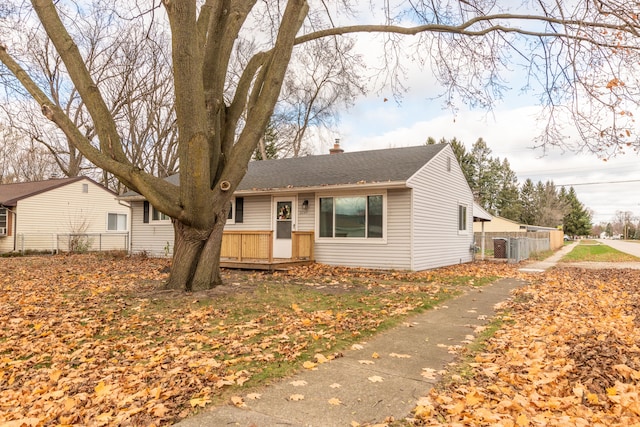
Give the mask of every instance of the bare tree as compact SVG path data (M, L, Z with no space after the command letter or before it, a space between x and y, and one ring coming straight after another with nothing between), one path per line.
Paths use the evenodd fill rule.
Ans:
M102 6L101 13L76 15L70 28L85 61L87 69L102 93L119 133L125 153L135 165L157 176L165 177L176 172L178 167L177 140L169 47L170 43L154 24L143 27L128 21L114 23L115 10L105 9L99 0L94 7ZM25 46L24 56L28 65L34 69L38 84L48 95L54 104L67 115L88 141L95 145L96 133L92 118L49 38L35 27L27 36L32 42ZM14 129L41 143L51 154L64 176L90 175L116 190L124 190L118 179L108 172L97 170L65 134L60 132L57 126L42 115L40 108L31 101L15 100L12 104L11 123Z
M15 79L3 85L8 88L21 87L35 99L46 118L55 123L78 150L94 164L118 177L125 185L143 194L154 206L174 219L176 241L169 287L188 289L208 288L220 283L219 254L228 203L246 171L247 165L272 116L296 47L320 39L360 33L376 33L385 39L384 68L391 71L391 82L402 75L401 63L408 55L399 50L398 37L413 36L415 49L411 56L428 63L442 86L445 102L454 108L459 100L489 108L507 89L502 77L514 67L526 66L530 85L540 89L542 103L549 108L551 122L540 144L562 144L561 110L569 111L582 133L582 146L597 150L615 152L629 144L637 149L640 144L629 112L637 108L639 84L636 71L640 51L637 1L589 0L578 2L526 1L516 4L506 0L474 0L396 1L384 2L381 24L342 23L351 2L346 0L331 3L300 0L232 1L162 0L163 9L147 8L149 3L112 2L119 13L111 15L116 22L121 17L145 25L150 19L167 20L171 35L173 79L181 181L177 187L143 170L126 154L125 145L99 75L92 74L88 61L70 30L78 13L99 13L83 2L81 8L70 0L33 0L22 9L6 0L7 22L23 18L22 24L32 28L36 17L59 55L92 122L96 145L37 83L38 71L26 67L18 45L26 40L6 32L0 33L0 60ZM254 38L256 47L239 75L228 73L239 39Z
M28 141L24 137L11 130L6 127L0 126L0 140L2 140L2 144L0 144L0 184L44 180L59 175L59 171L53 157L47 150L38 143L32 140Z
M272 125L276 132L273 143L280 157L296 157L313 152L313 147L305 146L305 136L310 127L332 129L338 121L340 109L351 106L357 96L367 92L358 71L363 68L361 56L351 54L355 41L330 38L314 40L309 47L294 58L292 67L285 80L281 95L272 118Z

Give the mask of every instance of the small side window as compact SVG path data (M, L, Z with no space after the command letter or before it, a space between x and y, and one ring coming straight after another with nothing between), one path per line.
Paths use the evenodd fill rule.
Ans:
M89 187L87 183L83 183L82 186L82 193L88 193L88 191Z
M108 214L107 229L109 231L127 231L127 214L110 213Z
M463 205L459 205L458 208L458 220L459 218L458 225L458 231L466 231L467 229L467 206Z

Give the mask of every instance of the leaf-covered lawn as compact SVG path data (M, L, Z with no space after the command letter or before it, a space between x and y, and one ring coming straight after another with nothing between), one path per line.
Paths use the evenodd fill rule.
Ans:
M550 270L540 281L519 290L509 310L509 319L488 343L485 351L476 355L464 380L458 377L446 386L432 389L429 395L421 399L415 411L414 425L583 426L619 426L640 425L640 287L640 272L636 270L587 270L566 268Z
M342 348L392 324L411 311L426 309L458 292L463 286L480 286L500 276L516 275L515 266L484 264L462 265L424 273L376 272L316 265L283 273L224 272L227 284L211 291L189 294L161 290L161 285L166 278L168 261L159 259L123 258L95 255L76 255L0 259L0 424L8 426L75 425L168 425L208 404L219 402L238 392L302 368L305 362L339 357Z

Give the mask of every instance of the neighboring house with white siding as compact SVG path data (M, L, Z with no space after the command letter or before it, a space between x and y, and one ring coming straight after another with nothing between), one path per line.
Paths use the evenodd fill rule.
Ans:
M53 251L75 249L91 250L128 249L129 235L128 237L130 209L127 204L117 199L117 194L86 177L74 177L42 181L7 184L0 184L0 253L25 250Z
M445 144L343 153L337 143L333 150L335 154L250 162L247 173L235 192L230 215L224 231L268 231L272 233L273 257L285 259L292 257L292 233L313 232L313 257L318 262L332 265L416 271L473 261L473 195L451 148ZM132 204L131 240L133 252L144 252L156 256L170 255L173 249L173 229L170 219L157 211L137 193L129 192L120 197ZM175 175L166 180L177 185L180 177Z

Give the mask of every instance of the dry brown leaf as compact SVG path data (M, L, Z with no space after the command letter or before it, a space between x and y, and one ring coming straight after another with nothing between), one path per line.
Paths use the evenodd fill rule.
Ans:
M246 407L246 405L243 398L240 396L232 396L231 398L231 402L237 407Z
M332 398L328 400L328 403L332 405L340 405L343 403L337 398Z
M407 354L404 354L390 353L390 357L401 358L399 359L411 358L411 356Z

